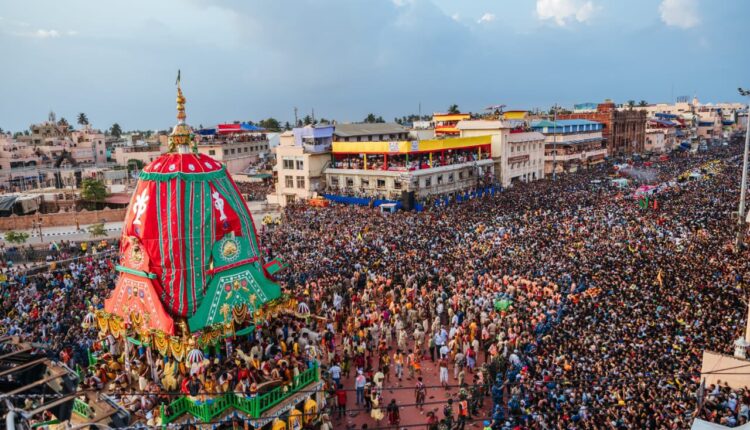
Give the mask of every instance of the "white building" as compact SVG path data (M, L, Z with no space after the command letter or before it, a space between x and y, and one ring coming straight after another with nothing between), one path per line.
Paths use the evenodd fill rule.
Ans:
M494 163L494 175L501 185L506 187L518 182L528 182L544 178L544 135L534 131L528 131L523 120L465 120L459 122L456 127L460 130L462 137L485 136L491 136L491 156Z
M323 175L323 170L330 161L333 126L307 126L282 133L279 137L279 144L274 149L276 156L276 165L274 169L277 174L277 179L275 193L267 196L268 203L277 204L283 207L290 203L315 197L325 187L325 179Z

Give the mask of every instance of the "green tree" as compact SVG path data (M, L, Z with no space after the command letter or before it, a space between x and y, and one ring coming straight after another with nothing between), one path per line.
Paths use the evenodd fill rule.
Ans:
M385 121L382 116L377 116L373 113L369 113L362 122L369 123L384 123Z
M284 130L291 130L292 128L291 124L287 121L288 122L285 122L284 126Z
M451 104L448 109L448 113L451 114L456 114L460 113L460 110L457 104Z
M627 103L628 108L632 109L635 105L635 101L633 100L628 100Z
M640 100L640 102L638 104L639 107L646 107L648 106L648 102L644 100Z
M88 125L89 123L89 121L85 113L82 112L78 114L78 116L77 123L80 125Z
M83 200L94 202L101 202L106 198L107 194L107 190L105 184L101 181L96 179L90 178L85 178L82 182L80 195Z
M60 126L69 126L69 124L67 120L63 117L61 117L59 121L56 123Z
M258 124L259 126L264 128L269 131L274 131L272 132L280 131L281 127L281 126L280 122L276 119L271 117L260 121Z
M88 231L90 235L94 238L103 236L107 236L107 234L104 223L98 223L90 226L89 225Z
M118 123L114 123L111 127L110 132L111 135L117 138L121 137L122 133L122 131L121 127Z
M29 238L29 234L25 232L8 231L4 234L4 238L6 242L14 244L22 244L26 242Z
M310 115L306 115L302 120L304 125L309 125L313 124L313 120L311 116Z

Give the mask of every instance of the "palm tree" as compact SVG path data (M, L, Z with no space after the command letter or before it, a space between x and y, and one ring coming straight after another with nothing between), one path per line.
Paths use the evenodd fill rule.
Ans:
M112 135L118 138L121 137L122 133L122 130L119 124L118 123L114 123L111 128L110 131L111 135Z
M68 126L69 124L67 120L63 117L61 117L57 124L60 126Z
M633 100L628 100L627 105L631 110L635 105L635 101Z
M640 100L640 102L638 104L639 107L646 107L648 106L648 102L644 100Z
M448 113L451 114L456 114L461 113L457 104L451 104L448 109Z
M88 125L89 123L89 121L85 113L82 112L78 114L78 116L77 123L80 125Z

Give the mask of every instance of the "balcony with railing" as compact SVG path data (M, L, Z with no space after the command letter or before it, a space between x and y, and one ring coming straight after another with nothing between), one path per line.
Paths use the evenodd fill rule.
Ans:
M562 144L577 144L595 142L603 140L602 133L600 132L582 133L556 134L548 134L545 139L547 146L556 143L559 145Z
M162 424L166 425L175 422L187 414L191 415L204 423L209 423L217 417L232 409L243 412L249 418L261 418L264 413L279 405L304 389L319 381L320 377L318 363L314 362L312 366L295 377L291 383L277 387L267 392L254 397L249 397L231 392L226 393L220 396L214 396L201 401L184 396L175 400L166 407L161 407Z
M545 161L555 161L561 162L577 160L584 162L593 159L599 159L605 157L607 154L607 149L595 149L586 151L570 152L558 151L556 158L552 152L545 154Z

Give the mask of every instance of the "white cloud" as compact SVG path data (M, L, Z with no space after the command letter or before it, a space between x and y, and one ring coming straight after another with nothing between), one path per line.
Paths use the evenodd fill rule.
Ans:
M23 30L20 28L28 27L28 23L16 22L12 22L12 26L17 28L15 29L11 28L6 30L4 33L19 37L37 39L54 39L58 38L78 35L80 33L75 30L60 31L55 29L46 29L42 28L35 30Z
M460 20L460 15L457 13L453 13L455 14L451 15L451 19L457 22L461 21Z
M576 20L580 22L584 22L588 21L591 17L594 11L594 7L592 2L588 1L584 5L580 7L576 13Z
M41 39L52 38L56 38L60 37L60 33L56 30L52 29L48 30L43 29L39 29L31 35L33 35L33 36Z
M698 15L698 7L697 0L663 0L659 6L659 10L662 21L667 25L686 29L696 26L700 23L700 19Z
M537 0L536 5L536 11L538 18L544 20L553 19L558 26L565 26L570 20L575 20L579 22L588 22L592 17L595 7L592 1L576 0Z
M479 19L477 22L480 24L484 23L488 23L494 21L496 17L493 13L487 12L485 12Z

